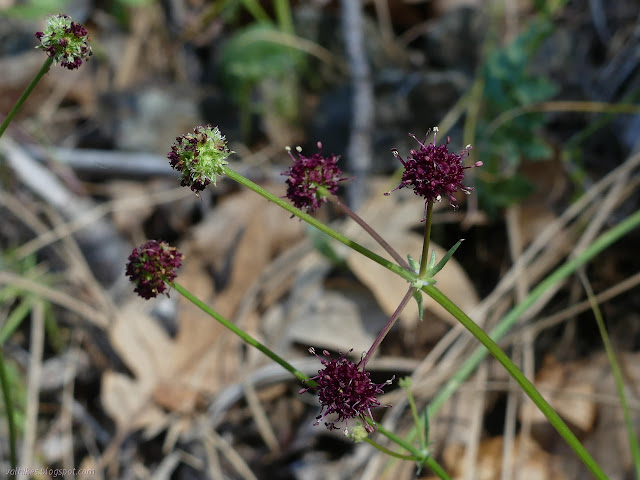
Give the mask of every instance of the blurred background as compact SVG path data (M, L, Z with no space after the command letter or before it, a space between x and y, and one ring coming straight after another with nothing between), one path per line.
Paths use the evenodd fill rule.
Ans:
M563 262L583 252L597 236L639 209L640 2L633 0L341 0L48 0L28 1L0 0L0 115L6 115L46 59L34 36L50 13L66 13L89 30L94 55L75 72L52 66L0 141L0 340L14 398L19 436L19 467L87 468L84 478L155 479L432 479L409 462L399 462L313 423L320 407L312 395L297 395L301 385L176 294L147 302L135 296L123 272L131 249L149 239L167 240L186 255L177 281L311 376L321 365L306 349L365 352L406 291L406 281L323 237L266 200L222 178L198 197L180 186L165 157L176 137L205 122L219 127L234 151L229 166L280 196L286 192L282 172L291 165L286 146L337 154L346 177L340 195L402 255L420 256L424 202L405 189L383 196L399 184L401 166L391 149L406 157L432 126L439 126L437 141L456 151L472 144L468 165L482 160L484 167L468 170L464 184L476 188L471 196L459 194L457 211L445 201L436 206L432 236L439 259L458 239L466 240L438 277L438 287L478 323L489 330ZM554 282L512 325L501 344L548 399L613 479L630 479L634 470L619 401L585 285L593 287L624 374L632 419L640 429L640 315L638 233L636 229L591 261L579 277ZM588 475L579 461L495 361L487 359L440 410L429 429L432 452L454 479L581 479ZM411 303L368 367L375 382L411 375L418 407L423 410L478 344L443 310L426 298L423 322ZM373 415L401 436L413 427L405 395L395 381ZM369 248L377 248L330 204L314 215ZM0 402L0 468L9 469L6 416Z

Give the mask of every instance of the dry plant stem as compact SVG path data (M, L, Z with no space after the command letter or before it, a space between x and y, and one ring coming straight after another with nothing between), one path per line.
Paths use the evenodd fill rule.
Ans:
M44 349L45 327L44 325L45 321L44 302L35 300L33 304L30 340L30 358L27 377L27 398L20 461L20 465L32 465L35 450L36 430L38 423L39 395L39 388L42 372L42 364Z
M427 204L425 222L425 232L424 236L422 254L419 273L419 278L423 278L425 276L429 260L429 256L430 236L433 213L433 202L429 201Z
M4 404L5 406L5 415L7 419L9 435L10 463L14 472L17 467L16 438L16 430L13 406L9 382L6 373L5 365L2 352L2 348L0 346L0 383L2 387ZM10 474L7 478L15 479L15 474Z
M358 367L363 370L375 351L391 329L413 295L414 287L411 286L405 295L397 308L379 334L367 352L359 362Z
M327 198L343 212L353 220L365 230L384 250L388 252L397 263L404 268L410 270L410 266L408 264L396 250L392 247L365 221L335 195L328 192ZM322 189L327 190L323 187L319 187L318 190Z
M349 203L357 209L365 197L364 184L370 172L372 155L371 143L374 115L374 101L373 84L365 44L363 4L359 1L351 0L341 0L341 18L342 29L350 70L351 84L353 88L351 131L347 153L350 160L352 170L356 177L348 192Z
M40 80L49 70L53 62L53 58L48 57L36 75L6 117L0 126L0 137L2 137L8 126L34 89L37 84Z

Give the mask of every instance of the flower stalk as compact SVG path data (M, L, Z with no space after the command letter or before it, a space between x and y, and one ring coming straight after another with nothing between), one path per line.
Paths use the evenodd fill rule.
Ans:
M180 284L176 282L169 283L173 289L225 327L240 337L246 343L254 347L287 370L300 380L308 383L315 383L310 380L308 376L294 367L289 363L270 349L247 333L228 320L195 296Z
M429 253L430 241L431 229L433 213L433 208L434 204L433 201L428 201L427 204L425 220L425 230L423 242L423 246L421 259L420 264L420 269L418 275L419 279L424 279L426 275L427 271L427 267L429 260Z
M21 96L7 115L0 126L0 138L2 136L15 116L22 107L27 99L31 94L41 79L49 70L53 62L53 58L48 57Z

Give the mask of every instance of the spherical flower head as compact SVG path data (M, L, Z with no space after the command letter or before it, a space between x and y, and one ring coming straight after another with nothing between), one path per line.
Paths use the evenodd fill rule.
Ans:
M167 289L165 282L170 282L174 280L176 276L175 270L180 267L183 256L177 249L162 241L150 240L139 247L134 249L128 259L129 261L126 268L126 274L136 286L134 291L143 298L148 299L153 298L165 292Z
M83 60L92 55L92 51L88 41L88 31L80 24L72 21L70 17L63 14L47 16L46 26L43 31L36 32L35 36L40 40L41 44L36 47L44 50L48 56L52 58L55 63L60 63L62 66L71 70L79 68Z
M400 160L405 168L400 185L392 191L402 188L412 188L415 194L425 198L425 205L429 202L441 201L442 197L448 197L451 206L457 210L456 199L453 194L459 190L468 195L474 188L463 186L464 172L467 168L482 166L482 162L477 162L470 167L464 167L463 162L464 158L468 157L471 146L469 145L459 153L449 152L448 147L450 140L448 136L445 145L436 145L436 134L438 130L436 126L434 130L433 141L425 145L412 134L409 135L421 145L419 150L410 150L408 159L403 160L396 149L392 150L394 156ZM390 195L390 191L384 195Z
M230 154L235 153L227 147L226 140L218 128L210 125L200 125L191 132L176 138L176 142L172 146L168 156L171 166L180 173L181 186L189 186L197 195L211 182L216 186L216 175L224 174L224 166L228 164L226 160Z
M287 150L294 163L289 169L281 174L288 176L286 182L288 187L286 197L298 208L308 212L314 211L327 201L327 192L334 194L338 191L338 182L346 179L341 178L342 173L337 164L339 156L332 155L325 157L321 154L322 144L317 142L318 152L309 157L301 155L301 148L297 146L298 158L296 159L288 146Z
M343 354L337 359L331 359L328 351L323 351L325 358L321 358L315 353L315 349L312 347L308 350L317 357L325 367L318 371L318 375L311 379L317 383L317 387L302 388L299 393L303 393L311 389L316 389L322 408L320 414L316 418L315 426L331 414L337 414L337 419L325 422L325 426L330 430L338 429L334 423L357 417L361 419L365 429L368 433L372 433L375 429L365 421L367 416L372 419L371 408L381 406L376 396L383 393L382 387L391 381L379 385L372 383L369 372L359 369L358 365L351 361Z

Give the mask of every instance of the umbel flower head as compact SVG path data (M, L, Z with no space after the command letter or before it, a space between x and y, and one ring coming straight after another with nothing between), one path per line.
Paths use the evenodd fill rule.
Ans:
M429 202L441 201L442 197L448 197L451 206L457 209L456 200L454 193L459 190L468 195L474 188L463 186L464 170L468 168L482 166L482 162L478 161L470 167L464 167L463 160L467 157L472 147L468 145L465 149L458 153L449 152L448 147L450 140L448 136L445 144L437 146L435 142L438 129L434 127L433 141L425 145L412 134L409 135L421 145L419 150L410 150L408 159L403 160L396 149L392 150L394 156L400 160L405 168L400 185L392 191L402 188L412 188L415 194L425 198L425 204ZM390 195L390 191L384 195Z
M226 140L218 128L210 125L199 125L191 132L176 138L176 142L172 146L168 156L171 166L180 173L181 185L190 187L193 192L200 193L211 181L216 186L216 175L224 174L224 166L228 164L227 157L234 152L227 147Z
M70 17L63 14L48 16L44 31L36 32L35 36L40 40L41 44L36 47L44 50L48 56L52 58L55 63L60 63L62 66L71 70L79 68L83 61L93 54L88 42L88 31L80 24L72 21Z
M308 212L313 212L323 203L327 201L326 192L321 191L318 187L323 187L328 193L335 194L338 189L338 182L346 179L341 178L342 173L337 164L339 156L332 155L325 157L321 154L322 144L317 142L318 152L309 157L301 155L301 148L297 146L298 158L296 159L288 146L287 150L294 163L289 169L281 174L288 176L286 182L288 187L286 197L298 208Z
M318 371L318 375L310 379L317 383L317 387L304 388L299 391L300 395L311 389L316 389L322 408L320 414L316 418L316 426L330 414L337 414L337 419L325 422L325 426L330 430L337 429L334 422L347 421L352 418L358 417L362 420L365 430L371 434L375 428L367 423L366 417L372 418L371 408L381 406L376 396L383 393L382 387L392 381L381 384L372 383L369 372L359 369L355 362L349 361L343 353L338 359L331 359L328 351L324 350L323 355L328 358L320 358L312 346L309 351L317 357L325 367Z
M167 289L165 282L170 282L174 280L176 276L175 270L180 267L183 256L177 249L162 241L151 240L137 248L134 248L128 259L129 261L126 267L126 274L136 286L134 290L141 297L147 299L156 297L160 294L164 293Z

